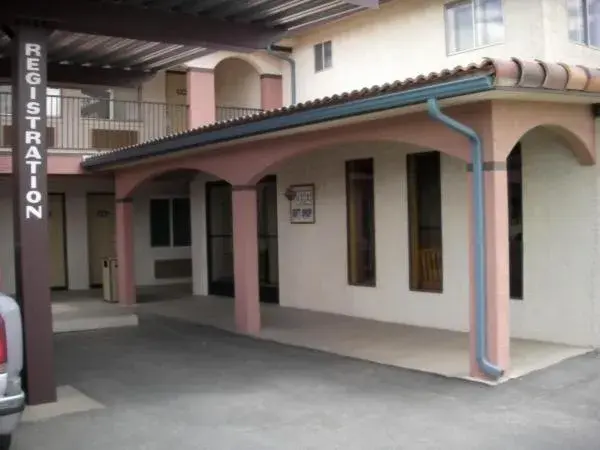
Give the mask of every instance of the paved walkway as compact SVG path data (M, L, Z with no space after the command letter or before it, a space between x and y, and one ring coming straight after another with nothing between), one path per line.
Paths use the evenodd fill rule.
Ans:
M469 335L465 333L369 320L336 314L298 309L263 303L261 307L261 317L262 327L259 337L268 340L394 366L452 377L469 379ZM167 300L150 302L138 306L138 311L215 327L229 331L235 331L233 298L206 296L183 296ZM588 353L592 349L551 343L512 338L510 343L511 365L507 375L499 381L504 382L553 365L571 357Z
M544 371L492 388L481 385L340 357L334 355L236 336L225 332L164 318L142 317L138 327L56 335L58 381L62 384L71 386L100 404L103 408L22 425L17 435L14 450L165 450L272 450L342 449L347 450L409 449L512 450L528 449L551 450L597 449L600 438L600 359L593 354L575 358Z

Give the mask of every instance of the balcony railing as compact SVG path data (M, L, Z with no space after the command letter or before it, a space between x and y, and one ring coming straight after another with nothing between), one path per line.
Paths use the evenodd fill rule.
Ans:
M47 145L49 149L84 152L107 150L132 145L170 134L186 131L188 127L187 123L188 109L187 105L180 105L161 103L126 101L100 98L58 96L47 96ZM0 148L11 148L13 140L12 129L12 93L2 92L0 96Z
M251 108L241 107L234 107L216 106L216 120L219 121L232 120L237 118L262 112L262 109Z

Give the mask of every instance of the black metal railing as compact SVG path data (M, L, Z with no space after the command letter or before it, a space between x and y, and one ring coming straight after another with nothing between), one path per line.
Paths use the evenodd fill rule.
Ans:
M262 109L242 107L236 107L216 106L216 120L217 122L236 119L242 117L256 114L263 111Z
M182 132L188 130L188 106L162 103L116 100L104 98L53 96L47 96L46 104L47 110L47 143L49 149L77 151L98 151L118 148L135 144L170 134ZM10 92L0 92L0 148L12 148L12 96Z

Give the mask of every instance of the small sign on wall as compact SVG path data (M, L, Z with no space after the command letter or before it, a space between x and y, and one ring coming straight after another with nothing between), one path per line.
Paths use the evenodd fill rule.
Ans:
M313 184L306 184L304 185L295 185L288 188L286 195L290 200L290 222L293 224L315 224L315 198L314 193L315 189Z

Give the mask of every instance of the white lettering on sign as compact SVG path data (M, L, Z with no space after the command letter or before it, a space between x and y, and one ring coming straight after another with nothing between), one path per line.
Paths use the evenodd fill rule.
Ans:
M25 80L27 87L25 91L27 96L24 139L26 151L24 157L27 170L26 176L28 180L27 189L25 196L25 219L43 219L43 196L38 187L40 174L39 167L43 163L41 150L42 138L41 122L42 122L40 97L45 98L39 91L42 79L40 65L42 50L40 44L30 43L25 43Z

